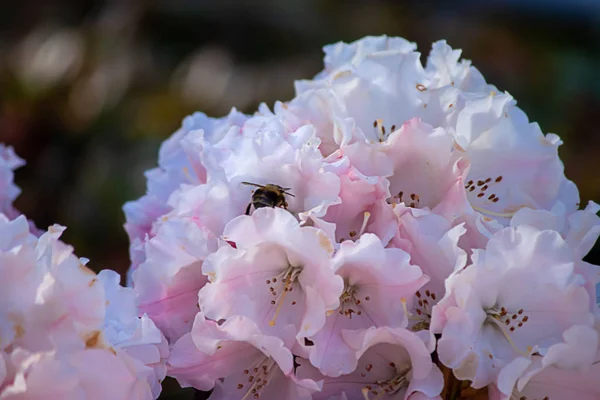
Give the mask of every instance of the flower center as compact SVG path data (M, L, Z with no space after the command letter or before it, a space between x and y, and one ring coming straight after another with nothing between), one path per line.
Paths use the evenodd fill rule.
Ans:
M385 142L391 133L396 130L396 125L391 125L389 132L387 132L386 128L383 124L383 120L382 119L378 119L373 122L373 126L377 138L379 143Z
M531 349L527 349L528 352L524 352L517 347L510 335L511 334L520 328L529 321L529 315L527 315L523 309L520 309L514 313L509 311L503 306L496 305L486 310L486 318L485 322L498 328L516 352L522 355L528 356Z
M361 390L365 400L376 400L381 398L386 395L391 396L408 387L410 382L408 375L411 370L410 366L405 366L402 368L397 368L393 362L391 362L387 365L393 369L393 377L388 380L380 380L376 381L372 384L365 385L365 387ZM367 374L373 368L372 364L367 364L365 368L366 373L362 371L361 376L365 378ZM376 396L371 399L370 395Z
M357 287L349 285L348 283L345 283L344 291L340 297L340 307L338 308L338 312L340 315L344 315L351 319L354 314L358 315L358 316L362 315L362 311L360 309L362 301L358 296L358 291ZM370 296L365 296L364 299L366 302L370 301Z
M488 209L488 206L492 206L500 201L500 198L494 192L494 186L498 185L503 180L503 176L501 174L495 178L491 177L483 178L485 179L470 180L464 185L470 202L473 209L485 215L503 218L509 218L515 215L519 208L511 212L497 212Z
M275 306L275 312L273 317L269 322L269 326L275 326L277 317L281 310L285 299L288 293L292 291L297 282L298 278L302 271L302 267L295 267L290 265L275 277L266 280L266 284L269 285L269 291L274 298L271 302L271 306ZM292 301L292 305L296 305L296 301ZM281 288L281 290L277 289Z
M409 320L413 321L413 325L410 329L414 332L429 329L431 319L432 311L432 305L429 300L431 300L433 304L435 304L437 297L435 293L429 290L425 290L425 296L419 291L416 292L417 302L415 308L415 314L409 316Z
M244 369L240 380L237 384L237 390L246 390L245 394L240 400L245 400L250 398L255 399L260 399L260 392L269 382L269 376L272 372L277 371L278 367L273 359L264 357L265 358L260 358L252 365L248 369Z
M420 208L420 196L415 193L410 193L405 199L404 196L405 192L401 191L398 194L393 196L387 200L388 204L399 204L404 202L406 206L413 208Z

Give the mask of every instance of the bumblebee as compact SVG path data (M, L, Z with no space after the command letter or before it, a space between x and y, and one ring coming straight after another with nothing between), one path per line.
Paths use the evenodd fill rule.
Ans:
M246 215L250 215L250 211L252 206L256 209L263 207L280 207L286 209L288 205L284 195L295 196L287 191L291 188L284 188L278 185L272 184L263 185L247 182L242 182L242 184L258 187L253 193L251 202L248 206L245 213Z

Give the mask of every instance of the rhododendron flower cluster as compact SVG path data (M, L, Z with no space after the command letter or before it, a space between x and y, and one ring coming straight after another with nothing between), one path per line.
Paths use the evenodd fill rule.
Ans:
M181 385L212 392L211 399L442 399L473 398L506 399L600 399L599 308L595 297L600 268L582 261L600 234L599 206L592 202L580 210L577 186L565 177L558 150L562 140L531 122L510 95L487 83L481 74L443 41L434 43L424 66L413 42L382 36L325 46L324 70L311 80L297 81L295 99L269 107L263 103L253 116L233 111L221 119L197 113L185 119L181 128L161 146L157 168L147 172L147 195L125 205L132 263L130 278L141 312L149 316L167 337L172 350L166 367Z
M73 255L72 248L59 240L64 228L58 225L50 226L47 232L38 231L11 206L19 191L13 182L12 168L22 163L10 148L2 147L0 173L3 179L0 195L5 201L0 216L0 399L155 399L161 391L161 382L165 376L169 347L165 338L148 316L137 317L136 296L133 289L120 286L120 276L114 271L104 270L97 275L84 264L88 262Z
M592 400L600 398L600 310L597 299L600 268L583 260L600 235L600 206L591 202L581 209L577 186L566 178L557 152L562 140L531 122L510 95L487 83L481 74L443 41L434 43L424 66L413 42L383 36L325 46L324 68L314 79L295 82L296 97L269 107L263 103L252 116L233 110L222 119L195 113L161 146L157 167L147 172L147 194L124 206L131 261L127 287L120 286L120 275L107 269L96 274L60 238L64 228L56 224L41 232L11 205L20 190L13 184L13 170L23 164L10 147L0 146L0 399L157 399L166 374L177 379L181 386L209 392L211 399L363 400L390 399Z

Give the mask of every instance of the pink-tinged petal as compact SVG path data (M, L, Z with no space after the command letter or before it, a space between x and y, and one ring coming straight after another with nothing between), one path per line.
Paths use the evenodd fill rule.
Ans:
M343 287L343 280L334 274L330 266L330 256L334 248L325 233L313 227L301 227L292 215L283 209L266 207L254 211L251 216L241 216L231 221L225 229L224 238L236 243L236 248L224 246L207 258L203 269L211 281L199 293L199 305L207 317L214 320L225 319L235 315L242 315L254 320L265 333L279 336L292 325L300 337L311 336L321 328L327 311L337 308Z
M230 220L244 213L244 211L248 203L248 198L239 194L227 184L218 180L214 180L210 182L196 186L189 186L183 187L177 192L172 195L169 201L174 210L165 217L164 220L175 219L184 219L193 221L200 228L207 233L208 237L212 238L216 238L222 235L224 228Z
M597 240L600 233L600 217L597 215L600 210L600 205L590 201L584 210L570 211L566 210L564 212L541 210L535 210L527 208L522 209L517 212L510 222L511 226L527 225L535 227L539 229L551 229L559 232L566 241L577 253L580 257L584 257L591 249Z
M512 98L506 94L500 95L492 94L470 99L458 119L456 132L469 133L470 137L467 144L461 143L471 164L466 186L469 201L474 210L506 226L513 215L522 208L553 210L559 209L576 211L579 200L576 186L565 178L563 165L558 156L558 148L561 142L556 135L544 135L537 124L529 122L526 115L514 105ZM469 113L474 114L464 120L470 119L470 124L463 124L463 118Z
M109 270L103 270L98 275L98 280L103 284L106 300L106 313L103 331L103 337L113 348L118 350L135 360L133 364L139 375L145 376L154 397L158 397L161 391L161 383L166 375L165 362L169 354L169 348L166 339L153 322L146 314L138 319L137 313L135 292L131 289L119 286L120 276L116 272Z
M243 398L257 394L262 398L310 399L310 393L320 389L319 385L311 380L298 380L292 374L294 357L281 339L263 335L255 323L245 317L232 317L220 326L214 322L205 320L203 315L199 314L196 319L192 333L184 336L175 344L169 362L169 374L177 379L184 386L193 386L201 390L208 390L214 387L214 391L211 397L218 399ZM286 342L293 343L293 335L288 335Z
M182 387L193 387L203 391L210 391L214 386L215 380L221 376L215 376L212 372L214 368L220 371L225 371L229 369L233 370L238 361L230 362L229 358L236 356L244 357L247 352L249 357L255 350L248 348L242 344L236 346L232 345L227 349L227 353L221 352L219 359L211 362L207 361L209 357L204 352L199 351L195 345L190 332L181 337L171 349L171 353L167 364L169 376L175 377Z
M236 197L241 196L251 202L252 194L256 187L242 184L243 181L258 185L275 184L289 189L285 198L290 212L301 217L315 216L320 217L324 215L328 207L340 202L339 195L340 185L339 178L335 173L326 171L324 158L318 148L319 144L314 127L307 124L288 136L275 117L269 118L256 116L249 120L244 128L247 132L233 143L226 157L220 158L215 168L220 168L220 172L211 174L213 178L227 181ZM307 139L297 140L297 135Z
M369 47L358 56L335 67L322 76L320 81L312 82L301 81L296 83L296 92L304 92L311 89L328 88L332 90L341 101L350 116L356 120L357 126L370 140L378 140L378 133L373 127L373 121L380 119L389 130L392 125L400 126L407 120L427 110L423 107L423 92L418 89L428 80L419 60L419 53L414 52L412 46L401 46L402 50L387 51L378 46L373 48ZM383 43L395 39L382 38Z
M408 388L407 393L411 393L406 400L424 399L422 400L433 399L442 399L439 395L443 389L444 383L443 375L439 368L434 363L431 370L425 378L419 379L413 377Z
M498 376L496 384L491 386L491 394L489 398L499 400L509 400L517 382L520 377L532 363L531 359L523 357L518 357L513 360L503 367Z
M0 143L0 212L10 219L14 219L21 214L13 207L13 201L18 197L22 190L14 184L14 170L26 164L25 161L16 155L13 148ZM32 234L39 236L38 233L32 230Z
M384 393L388 393L392 399L407 399L411 394L419 391L430 397L434 398L440 394L443 386L443 378L441 372L432 364L429 350L416 334L401 328L391 328L387 327L373 328L363 330L343 331L344 340L356 351L358 362L355 370L348 374L333 378L324 378L323 390L313 395L315 400L334 398L343 394L350 400L364 400L366 395L370 398L376 398ZM315 380L319 378L319 371L305 361L299 360L300 365L297 369L298 376L305 377Z
M553 370L562 371L567 375L574 376L579 374L581 378L589 371L594 368L594 364L598 359L598 354L590 349L598 349L598 333L592 328L586 326L576 325L565 331L563 335L564 341L543 350L544 356L535 356L528 360L522 357L513 361L503 368L499 375L497 385L499 398L506 398L530 390L545 379L545 375L553 375ZM538 383L534 382L532 388L527 389L531 380L538 381ZM560 389L569 392L571 384L567 384L565 388ZM546 390L546 395L553 394Z
M598 348L598 335L597 331L586 326L573 326L563 333L564 342L553 345L545 351L543 356L537 355L533 356L530 362L521 361L519 367L515 369L515 362L504 368L499 377L499 382L493 398L503 400L515 397L564 399L596 399L600 394L600 384L597 379L599 371L600 352L589 350Z
M1 394L3 387L11 380L15 378L12 375L12 371L9 371L9 367L8 362L9 362L7 353L1 352L0 355L0 392Z
M340 144L347 142L350 138L348 134L342 131L343 129L337 119L345 115L344 107L336 97L333 91L326 89L314 89L301 94L290 101L285 103L277 102L274 107L275 114L281 121L285 128L286 132L293 133L306 124L311 124L316 128L317 136L321 141L319 148L324 157L329 155L338 149Z
M377 144L373 144L363 141L358 140L348 144L342 148L339 154L349 158L353 167L358 171L366 176L372 177L381 176L385 177L390 176L394 173L394 160L387 154L383 152L381 146Z
M145 367L135 365L135 360L123 355L116 356L108 351L95 349L91 349L74 354L68 362L77 371L80 385L86 392L85 398L99 400L108 398L115 399L151 399L155 398L146 382L147 376L142 375L144 372L150 376L152 375L152 370L146 366L146 371L139 371ZM146 380L142 380L138 378L141 374Z
M161 216L169 212L170 208L167 203L155 196L146 195L134 202L128 202L123 206L123 210L126 216L127 222L123 225L128 235L131 242L137 239L143 240L147 234L151 234L154 222Z
M544 366L554 365L559 368L564 369L574 369L585 370L591 367L597 360L597 354L589 350L598 348L599 340L598 332L594 329L587 326L575 325L568 329L563 334L564 342L556 344L548 348L543 357L542 364Z
M432 321L432 331L443 334L438 343L438 352L441 362L452 368L458 378L471 380L474 388L482 388L495 380L502 368L518 357L528 358L536 348L547 348L561 341L563 332L574 325L592 326L595 320L589 306L589 297L582 276L577 274L575 267L577 261L573 252L559 234L553 231L540 231L528 226L520 226L516 228L505 228L494 235L490 240L485 251L473 252L473 264L448 279L446 296L435 306Z
M190 221L173 219L163 223L156 236L146 243L146 250L147 258L133 274L133 283L137 298L140 314L146 313L169 340L174 341L182 335L191 329L193 319L197 311L197 293L208 282L202 271L202 261L210 252L211 246L216 246L215 240L208 238L206 232Z
M594 400L600 398L600 382L598 379L600 372L600 368L597 364L585 371L567 370L552 367L545 369L535 376L531 378L521 391L516 392L517 396L524 396L527 398L544 398L548 396L553 399L562 400L578 399L585 400Z
M446 194L460 176L455 175L463 171L454 168L459 152L453 151L454 145L452 137L441 129L435 129L417 119L413 119L404 123L399 130L392 133L384 146L383 151L394 161L394 174L389 177L390 183L390 193L397 198L396 202L403 202L410 207L423 208L427 207L432 209L437 206L443 201Z
M408 254L399 249L385 249L378 237L370 233L362 235L356 242L347 241L342 243L333 260L333 268L344 281L345 287L340 299L340 307L328 315L324 327L311 339L315 345L309 349L311 363L320 369L323 374L334 377L352 372L356 366L356 351L345 342L342 336L342 331L350 329L364 329L374 326L385 326L404 327L407 323L406 310L411 307L411 301L415 292L425 284L428 279L417 266L410 265Z
M357 351L357 357L360 357L377 344L393 344L401 347L410 358L411 364L412 379L424 379L431 371L433 365L430 361L430 353L421 339L412 332L402 328L395 328L383 327L379 328L374 327L364 330L343 331L344 340Z
M410 244L411 263L420 267L425 275L429 276L430 280L422 289L417 292L414 300L411 321L411 325L415 330L428 329L431 318L432 308L445 294L445 281L452 273L460 270L465 266L467 259L466 252L459 247L459 241L466 231L462 225L454 226L446 219L429 211L409 208L399 204L394 210L400 220L398 235L394 240L407 240Z
M480 73L471 64L469 60L460 60L462 50L454 50L449 46L445 40L440 40L433 43L432 47L427 59L426 72L428 72L432 81L432 86L437 87L450 86L458 88L464 91L473 92L485 90L486 83Z
M37 255L37 267L45 273L44 279L39 285L35 300L36 307L29 312L29 327L25 327L24 332L22 346L32 351L47 351L54 348L77 350L83 347L80 339L96 331L102 326L105 316L105 300L103 287L98 282L97 275L83 264L88 261L76 258L72 253L73 248L58 240L65 228L57 225L48 228L48 232L40 237L36 247Z
M324 70L315 79L323 79L334 75L341 70L352 70L373 53L380 52L388 52L409 53L416 50L416 44L399 37L388 37L383 35L381 36L367 36L359 40L352 43L348 43L340 42L324 46L323 51L325 53L324 60ZM297 83L297 91L301 92L302 83L308 84L311 81L301 81Z
M0 214L0 279L6 287L0 288L0 300L4 308L0 313L0 331L2 355L0 398L23 399L35 398L150 399L158 397L161 389L160 383L165 376L165 360L168 354L168 345L161 333L148 318L138 319L133 289L119 286L120 276L114 271L104 271L97 275L84 265L88 260L76 258L71 247L58 240L65 228L55 225L38 238L29 233L29 225L23 216L10 222Z
M568 217L568 224L569 230L566 235L565 239L571 246L575 248L579 255L583 257L591 250L600 235L600 217L597 215L600 210L600 205L591 201L590 201L584 210L577 211Z
M145 381L141 380L134 360L125 355L116 355L108 351L99 349L90 349L69 354L58 354L53 352L39 353L28 353L21 350L13 353L13 361L18 370L13 383L0 393L0 399L45 399L49 398L76 399L82 398L98 400L103 399L155 399ZM147 367L145 372L152 371Z
M14 379L10 384L3 387L0 393L0 399L5 400L15 400L28 399L39 400L51 398L56 398L74 400L84 397L85 393L82 389L78 387L78 378L73 369L53 358L51 354L32 354L20 349L12 353L12 363L16 368L16 373Z
M341 203L331 206L323 217L324 221L335 224L335 232L336 242L341 242L345 240L357 240L361 234L367 232L377 234L386 244L397 231L397 221L392 208L386 201L389 197L389 182L383 177L367 177L351 166L347 165L336 172L340 175L341 185L340 193Z
M157 168L146 171L147 187L147 193L138 200L126 203L123 208L126 218L125 228L130 238L133 270L146 258L138 253L137 249L133 247L136 240L145 241L146 235L154 236L153 228L159 217L171 211L172 207L168 203L170 196L179 189L182 184L198 184L206 182L206 152L201 144L206 143L208 148L217 144L231 127L239 127L245 122L246 116L232 109L229 115L223 118L215 119L198 112L184 119L181 128L175 132L172 136L163 142L160 148Z

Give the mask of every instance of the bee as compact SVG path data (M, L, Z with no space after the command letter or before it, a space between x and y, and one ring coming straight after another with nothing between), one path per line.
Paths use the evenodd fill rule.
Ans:
M245 213L246 215L250 215L250 210L253 205L255 209L263 207L280 207L287 209L288 204L285 198L285 194L294 197L294 195L288 192L286 192L292 188L284 188L278 185L272 184L263 185L247 182L242 182L242 184L258 187L253 193L251 202L248 206Z

